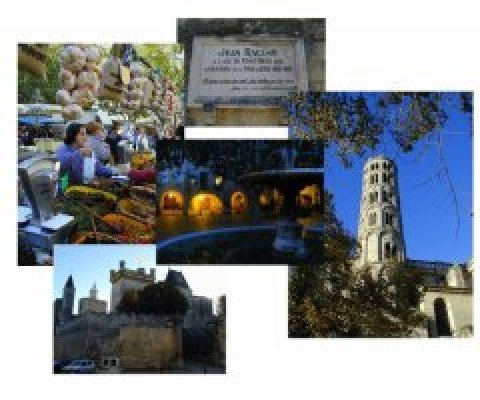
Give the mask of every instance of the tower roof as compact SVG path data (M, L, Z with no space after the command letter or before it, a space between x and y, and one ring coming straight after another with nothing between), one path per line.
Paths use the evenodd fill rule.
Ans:
M390 158L385 155L381 154L380 154L369 157L365 162L364 164L365 168L366 166L371 164L374 162L387 161L393 165L394 166L396 166L396 163L394 159Z
M177 271L169 269L166 277L165 281L173 286L180 287L188 289L190 289L188 284L184 276L181 271Z
M65 286L68 287L73 287L74 285L72 275L69 275L69 276L66 282Z
M367 159L366 162L367 163L374 160L385 160L392 161L393 163L393 159L390 158L383 154L379 154L372 156Z

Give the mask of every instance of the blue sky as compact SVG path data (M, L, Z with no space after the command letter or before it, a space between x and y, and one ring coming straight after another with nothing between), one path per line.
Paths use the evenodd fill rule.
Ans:
M77 312L78 300L83 297L88 297L90 289L95 282L98 290L98 298L110 302L111 285L109 281L110 269L119 269L119 260L125 260L127 268L134 269L142 267L147 271L151 268L155 268L157 280L163 280L168 272L168 266L156 267L156 245L56 245L54 251L54 298L61 297L63 288L68 276L72 275L76 289L75 296L75 305L74 312ZM213 299L215 303L217 297L226 292L223 277L223 267L215 266L175 266L171 268L182 271L194 294L207 296Z
M334 203L337 215L347 230L356 237L357 231L361 191L362 168L367 158L373 155L383 154L395 160L398 165L400 198L407 257L417 259L463 262L468 261L472 256L472 216L473 204L472 137L466 116L460 112L450 110L451 116L442 132L446 161L458 200L460 223L457 235L457 213L453 204L453 198L447 182L432 177L441 165L436 146L427 146L426 141L419 142L411 153L402 153L389 134L385 134L375 151L368 151L364 157L354 157L352 168L345 169L335 152L335 148L326 148L325 161L325 188L334 194Z

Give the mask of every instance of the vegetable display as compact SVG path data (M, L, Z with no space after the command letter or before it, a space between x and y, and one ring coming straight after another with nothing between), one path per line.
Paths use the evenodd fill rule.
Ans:
M117 182L110 179L98 179L88 185L77 185L68 187L64 192L64 196L56 200L55 207L56 211L65 213L74 217L75 223L69 238L69 243L80 244L102 243L142 244L154 243L155 238L154 228L155 222L155 184L136 184L132 186L122 182Z

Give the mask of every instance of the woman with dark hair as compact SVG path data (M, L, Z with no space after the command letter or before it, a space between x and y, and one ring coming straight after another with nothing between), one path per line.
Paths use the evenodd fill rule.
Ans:
M69 185L78 185L83 183L83 175L84 157L92 157L92 150L85 146L87 137L85 127L81 124L75 123L71 123L67 128L64 144L57 150L57 157L60 163L60 170L59 174L60 190L63 192ZM111 177L113 173L111 169L103 165L99 162L95 160L95 176Z

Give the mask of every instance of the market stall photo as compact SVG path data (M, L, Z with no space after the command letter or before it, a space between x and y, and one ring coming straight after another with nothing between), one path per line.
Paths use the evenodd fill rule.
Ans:
M176 88L182 87L183 74L182 51L177 45L84 44L18 44L18 51L18 216L18 265L51 264L55 244L138 244L153 243L155 239L156 144L160 139L175 138L175 132L180 131L183 118L183 108L180 94Z

